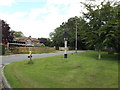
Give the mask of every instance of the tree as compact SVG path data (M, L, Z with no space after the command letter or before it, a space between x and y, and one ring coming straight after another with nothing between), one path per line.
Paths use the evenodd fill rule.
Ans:
M13 38L13 34L10 30L9 24L7 24L4 20L0 20L1 24L1 30L0 28L1 31L0 32L2 32L2 42L3 44L7 44L8 42L13 40L14 36Z
M10 31L12 32L14 37L24 37L24 36L23 32L19 31L15 31L14 30Z
M88 11L88 13L84 13L84 18L87 22L88 26L88 28L84 33L86 34L83 34L84 39L88 45L93 46L96 48L97 48L98 52L99 52L98 59L101 59L101 56L100 51L101 51L103 47L107 46L108 48L111 47L113 48L114 47L117 45L115 38L119 36L116 35L117 30L117 23L116 21L117 19L116 4L113 4L113 3L109 1L104 4L104 2L100 3L102 4L97 6L89 4L84 4L85 6ZM115 25L116 23L116 26L113 25ZM88 36L89 34L89 38ZM98 9L95 9L96 8Z
M51 33L50 36L53 41L55 46L58 47L63 47L64 45L64 37L63 36L64 32L67 32L68 34L68 45L72 50L75 49L75 42L76 38L75 40L76 34L75 35L76 29L76 23L78 27L77 29L78 33L77 36L78 34L78 49L86 49L85 43L84 45L82 38L81 40L81 27L84 27L85 29L85 21L80 17L81 18L74 16L76 17L73 17L69 19L68 20L67 22L63 22L60 26L61 27L57 27L54 32Z
M51 42L49 38L39 38L37 39L41 42L39 43L42 43L46 46L51 46Z
M59 26L61 27L57 27L54 32L52 32L50 33L50 37L52 40L54 47L55 45L57 50L59 46L60 47L64 46L64 42L63 38L64 40L63 36L64 32L63 31L63 27L64 23L61 23L63 24Z

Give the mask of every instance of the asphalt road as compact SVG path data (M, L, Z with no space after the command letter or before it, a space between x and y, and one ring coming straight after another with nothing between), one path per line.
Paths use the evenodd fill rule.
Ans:
M28 59L28 55L30 54L15 54L15 55L1 56L0 57L0 67L2 63L2 65L3 65L14 62L23 60L27 60ZM64 51L59 51L55 53L51 53L37 54L32 54L32 58L39 58L52 56L63 55L64 55ZM75 51L68 51L67 53L69 54L70 53L75 53ZM77 51L79 52L83 52L82 49L81 51Z

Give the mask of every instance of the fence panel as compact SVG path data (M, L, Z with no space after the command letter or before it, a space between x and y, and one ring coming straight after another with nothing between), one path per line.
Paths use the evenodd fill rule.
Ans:
M53 47L18 47L17 50L18 48L18 53L22 53L32 51L34 53L44 53L51 52L55 51L55 48Z

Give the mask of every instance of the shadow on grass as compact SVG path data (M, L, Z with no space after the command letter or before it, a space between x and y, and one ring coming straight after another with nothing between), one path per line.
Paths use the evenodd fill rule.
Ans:
M105 60L114 61L118 61L118 54L117 53L113 54L108 54L108 52L101 52L101 59L99 60ZM89 51L91 52L87 51L89 52L84 52L79 54L83 56L84 54L85 56L86 57L92 58L98 60L98 51L92 51L94 52ZM87 54L86 55L86 53L87 53Z
M107 54L102 54L102 60L106 60L113 61L118 61L118 54L111 54L105 53Z

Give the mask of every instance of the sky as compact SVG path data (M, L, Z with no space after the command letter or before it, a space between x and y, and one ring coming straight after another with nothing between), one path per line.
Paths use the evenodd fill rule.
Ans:
M45 38L49 38L49 36L50 32L52 32L58 27L63 23L61 22L66 22L69 18L77 16L82 16L82 13L80 12L87 12L84 8L82 4L79 3L82 2L87 2L90 0L0 0L0 19L4 20L8 23L12 30L18 31L22 31L25 36L27 37L31 35L32 37L36 38L40 38L44 37ZM99 2L104 0L96 0L96 3L101 3Z

